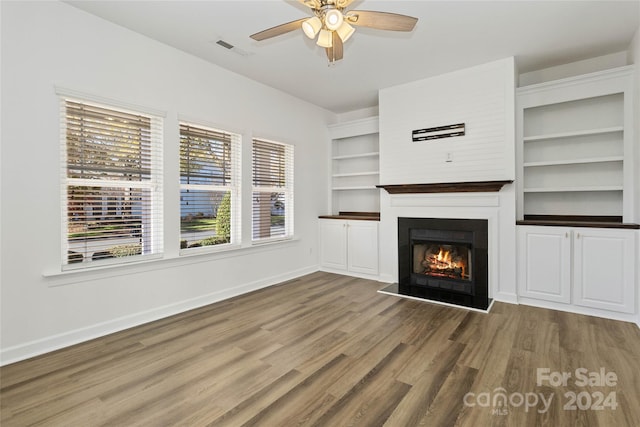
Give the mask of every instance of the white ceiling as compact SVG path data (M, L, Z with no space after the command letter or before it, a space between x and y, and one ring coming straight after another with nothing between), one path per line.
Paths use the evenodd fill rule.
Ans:
M323 50L297 30L259 43L248 36L261 30L310 15L310 9L296 1L271 0L253 1L240 0L226 1L104 1L67 1L74 6L228 69L337 113L375 106L379 89L515 55L520 73L626 50L640 24L640 1L409 1L355 0L348 9L375 10L411 15L420 19L412 33L401 33L357 27L355 35L344 45L344 59L329 67ZM215 44L220 38L244 52L244 56Z

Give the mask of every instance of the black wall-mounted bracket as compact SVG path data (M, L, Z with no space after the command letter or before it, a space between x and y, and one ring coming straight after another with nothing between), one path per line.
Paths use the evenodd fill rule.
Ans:
M415 142L436 139L452 137L463 136L465 135L465 123L460 123L451 125L428 128L424 129L414 130L412 132L412 140Z

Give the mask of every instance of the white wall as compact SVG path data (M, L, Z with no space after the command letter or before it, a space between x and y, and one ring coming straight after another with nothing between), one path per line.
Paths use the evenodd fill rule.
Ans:
M316 196L327 192L327 123L337 121L332 113L225 70L59 2L2 2L2 70L1 245L1 361L7 363L284 280L317 269L317 215L327 213L327 198ZM166 112L165 127L165 260L95 272L59 274L61 257L60 110L54 86ZM295 222L297 239L289 243L245 249L221 255L178 257L179 211L178 115L242 134L246 149L252 135L295 144ZM250 217L250 203L244 203L245 229ZM250 163L244 162L244 171L250 173Z
M398 184L506 180L513 180L515 172L514 137L515 67L513 57L408 84L385 89L380 92L380 184ZM397 217L470 218L489 220L489 271L490 296L501 301L516 302L515 277L515 189L513 184L508 184L498 193L474 193L389 195L383 192L381 197L380 248L380 276L383 281L396 282L398 277L397 240ZM412 143L411 130L446 125L462 122L466 124L465 136ZM452 152L453 162L445 162L446 152Z

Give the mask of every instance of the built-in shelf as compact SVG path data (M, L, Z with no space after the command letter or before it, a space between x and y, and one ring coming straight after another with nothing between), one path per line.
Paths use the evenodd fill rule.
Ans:
M624 160L624 156L609 156L611 157L588 158L582 159L560 160L546 161L526 162L522 165L525 167L534 167L547 166L564 165L579 164L598 163L615 162L619 162Z
M379 156L379 152L369 152L365 153L361 153L348 155L341 155L332 157L332 160L339 160L354 159L370 157L375 157Z
M357 190L377 190L377 186L345 186L343 187L332 187L333 192L334 191L338 191Z
M569 187L555 187L533 188L524 188L524 193L546 193L569 192L593 192L616 191L622 191L624 186L620 185L621 186L591 186Z
M562 132L549 134L545 134L523 137L523 141L535 141L552 139L556 139L580 136L596 135L601 134L619 132L621 132L625 129L621 126L616 126L612 127L576 131Z
M633 67L620 68L519 88L516 92L516 162L517 219L522 220L533 215L548 215L557 216L568 215L607 216L614 215L630 222L634 220L635 187L632 155L634 142L632 138L633 115L631 101L631 90L633 82Z
M375 185L379 183L379 156L378 117L372 117L328 126L331 139L331 158L330 184L331 194L330 213L335 214L339 212L379 212L379 191L371 191L376 189Z
M335 178L342 177L347 177L366 176L379 175L379 171L371 171L369 172L362 172L344 173L334 174L331 176Z

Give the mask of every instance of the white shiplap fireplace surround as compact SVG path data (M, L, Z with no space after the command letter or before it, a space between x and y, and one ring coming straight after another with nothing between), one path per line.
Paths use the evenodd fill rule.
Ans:
M380 94L380 184L387 185L427 184L491 181L513 181L515 176L514 143L514 128L515 65L512 57L486 64L382 90ZM398 217L423 218L482 219L488 220L489 297L495 300L516 303L516 268L515 185L507 184L498 191L390 194L380 189L380 280L392 283L398 281ZM465 136L421 141L412 141L412 130L450 125L456 123L465 123Z
M498 192L466 193L393 194L381 194L380 248L381 254L381 280L385 282L396 282L398 278L398 217L418 218L467 219L484 219L488 221L488 267L489 297L496 300L515 303L517 300L515 286L516 275L515 242L515 229L514 190L512 184L508 184Z

